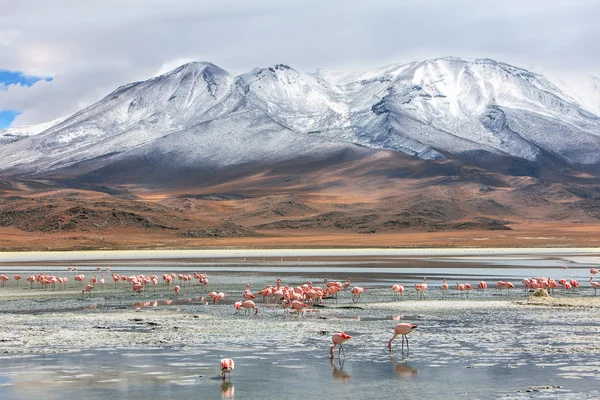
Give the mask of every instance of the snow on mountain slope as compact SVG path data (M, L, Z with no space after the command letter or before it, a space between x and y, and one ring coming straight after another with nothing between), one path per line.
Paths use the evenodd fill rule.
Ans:
M597 115L600 115L600 78L590 75L582 76L553 77L561 89L585 107L589 111Z
M66 118L59 118L52 121L34 125L23 125L4 129L0 129L0 145L17 141L25 138L31 136L36 135L63 121Z
M11 143L0 144L0 157L4 162L0 169L26 173L48 171L91 160L102 160L99 165L107 165L116 160L122 163L128 156L143 157L147 154L168 154L171 166L201 164L219 167L243 163L265 163L322 152L328 152L359 145L377 149L390 149L426 159L444 159L448 153L467 158L472 154L494 153L537 162L548 156L573 164L600 164L600 114L598 80L593 78L585 93L555 85L542 76L517 67L487 59L468 60L447 57L402 65L393 65L358 73L337 73L321 70L311 74L302 73L282 64L255 70L235 77L211 63L189 63L156 78L123 86L100 101L36 135Z
M285 65L279 64L271 67L256 69L240 77L240 82L247 94L249 100L265 111L275 120L287 127L299 132L319 131L331 129L339 129L346 125L346 118L348 110L341 93L336 86L309 74L303 74Z
M368 145L374 145L373 141L386 144L397 150L421 155L423 148L440 149L453 153L460 153L480 149L527 159L535 160L542 149L562 155L569 153L568 162L593 163L600 162L600 152L593 157L589 154L579 156L572 151L574 146L584 152L588 152L590 143L599 144L600 126L598 117L585 112L579 104L541 76L509 65L486 59L470 61L453 58L442 58L398 67L359 81L349 82L347 78L343 87L350 96L363 100L368 92L374 99L381 97L380 101L371 103L371 110L368 101L359 105L351 118L355 141ZM552 128L543 132L535 127L542 120L546 121L545 126L559 125L555 134ZM573 142L563 143L564 132L571 130ZM398 140L409 144L407 148L393 147ZM513 123L512 114L519 114L518 123ZM377 139L370 132L378 132Z
M100 101L68 118L64 121L39 135L16 143L4 154L5 168L13 168L20 165L28 169L31 164L37 170L51 169L83 160L126 150L180 130L194 123L201 121L203 113L219 102L228 94L233 83L233 77L225 71L209 63L191 63L180 67L171 72L146 81L129 84L119 88Z

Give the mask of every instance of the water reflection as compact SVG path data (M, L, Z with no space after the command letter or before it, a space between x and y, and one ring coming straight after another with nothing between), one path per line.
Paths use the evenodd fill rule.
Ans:
M166 299L155 301L140 301L132 303L132 307L137 309L146 308L150 308L164 306L185 305L194 304L198 304L207 305L208 303L206 302L204 297L199 297L195 298L175 299Z
M220 387L221 397L222 399L227 400L234 399L234 386L232 382L228 381L227 382L223 382Z
M351 377L351 375L344 371L343 372L344 361L346 361L342 359L338 359L338 364L337 366L334 360L335 359L330 359L330 363L333 368L332 377L336 380L348 381Z
M404 358L400 361L396 360L393 356L390 355L390 359L394 366L394 371L397 376L401 378L411 378L415 377L418 373L417 369L410 366Z

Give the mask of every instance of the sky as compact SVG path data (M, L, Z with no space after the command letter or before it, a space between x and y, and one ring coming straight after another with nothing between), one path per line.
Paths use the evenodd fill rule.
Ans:
M488 57L540 73L589 74L600 76L600 54L597 50L600 42L600 0L380 0L357 1L337 0L75 0L0 0L0 127L40 123L69 115L99 100L121 85L150 78L190 61L209 61L235 74L279 63L287 64L300 71L311 72L319 68L352 71L446 56L471 58Z

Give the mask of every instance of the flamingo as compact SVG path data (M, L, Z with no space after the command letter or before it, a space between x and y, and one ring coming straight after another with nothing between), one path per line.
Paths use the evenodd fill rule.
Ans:
M82 295L85 295L86 292L88 292L88 297L91 297L92 291L94 288L94 286L90 284L88 284L82 291Z
M395 294L396 292L396 298L398 299L399 296L397 295L403 296L404 288L404 286L400 284L397 284L392 286L392 290Z
M216 302L226 297L226 296L223 292L219 292L213 299L213 304L216 304Z
M352 288L351 292L353 295L352 299L354 303L355 302L358 302L362 293L367 289L360 287L356 286Z
M456 281L456 286L458 291L462 294L465 290L465 286L464 284L460 284L457 282Z
M332 334L332 339L333 345L330 349L330 358L334 358L334 350L337 345L341 346L340 347L338 351L338 357L340 351L344 351L342 345L347 341L353 337L349 335L342 331L333 335Z
M590 274L593 275L597 274L598 273L598 269L592 268L590 270Z
M407 335L417 329L417 325L409 323L400 323L395 326L394 330L394 334L388 343L388 349L392 352L392 342L398 335L402 335L402 348L403 350L404 340L406 340L407 345L408 350L408 339Z
M228 373L230 378L231 371L234 369L234 361L230 358L225 358L220 361L220 363L222 374L222 379L225 380L225 374Z
M18 287L19 281L21 278L21 276L19 275L15 275L14 278L16 280L17 284Z
M425 292L427 289L427 287L426 278L422 278L424 279L423 283L419 284L415 284L415 288L418 293L420 294L419 298L424 298Z
M255 295L251 293L250 289L248 288L247 288L244 293L242 297L246 300L253 300L255 299Z
M304 311L304 309L308 307L306 304L300 301L296 300L295 300L291 302L290 308L295 310L296 312L297 310L299 317Z
M590 277L590 283L594 290L595 296L597 293L597 289L600 289L600 282L594 282L592 277Z
M176 295L178 295L180 290L180 285L179 287L178 285L174 287L174 292L175 290Z
M483 290L487 289L487 283L484 281L480 281L478 285L478 289Z
M343 288L343 290L347 290L349 287L351 283L351 276L350 278L349 276L348 281L344 282L342 286Z
M443 280L442 289L442 298L444 298L445 297L448 290L449 290L449 286L445 279Z
M235 302L234 305L233 304L235 311L236 309L236 314L240 312L238 311L241 310L242 306L242 301L237 301L239 302Z
M470 283L465 283L464 288L466 292L467 296L467 298L469 294L471 289L472 289L472 287Z
M243 302L242 301L241 307L245 309L245 316L249 309L255 309L255 315L258 314L259 310L256 306L253 300L247 300Z

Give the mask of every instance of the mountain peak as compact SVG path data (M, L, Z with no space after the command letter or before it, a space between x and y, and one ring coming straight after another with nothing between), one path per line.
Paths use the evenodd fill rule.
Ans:
M173 70L162 75L161 76L176 74L181 74L181 73L198 71L199 72L206 70L213 72L226 72L226 71L214 64L210 62L204 62L194 61L182 65L178 67Z

